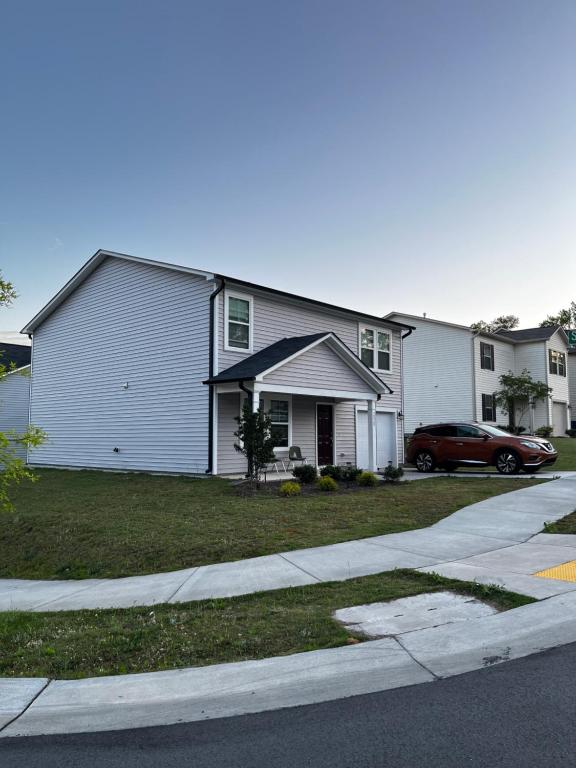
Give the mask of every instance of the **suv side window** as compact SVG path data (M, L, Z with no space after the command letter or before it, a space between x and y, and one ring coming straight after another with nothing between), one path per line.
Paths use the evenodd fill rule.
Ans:
M485 434L479 429L473 426L469 425L457 425L457 436L461 438L470 438L483 439Z
M431 428L427 431L431 436L440 437L456 437L456 427L449 425L443 425L436 427Z

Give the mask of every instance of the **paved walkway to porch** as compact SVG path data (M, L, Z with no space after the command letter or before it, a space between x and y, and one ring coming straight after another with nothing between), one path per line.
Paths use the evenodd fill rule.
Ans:
M545 523L555 521L576 510L576 472L551 482L511 492L466 507L428 528L267 556L164 573L115 579L71 581L0 580L0 610L53 611L125 607L181 602L237 595L336 580L342 580L402 568L414 568L464 579L495 583L538 598L547 597L576 589L576 584L532 575L536 571L576 559L576 544L569 538L539 534Z

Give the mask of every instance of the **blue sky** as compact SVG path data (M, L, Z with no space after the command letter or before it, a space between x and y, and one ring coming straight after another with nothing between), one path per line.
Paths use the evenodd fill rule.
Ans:
M576 45L576 4L571 0L379 0L204 0L41 0L4 0L0 26L1 117L0 124L0 267L19 289L20 300L0 318L1 329L19 329L99 247L199 267L379 314L396 309L464 323L515 311L527 327L576 298Z

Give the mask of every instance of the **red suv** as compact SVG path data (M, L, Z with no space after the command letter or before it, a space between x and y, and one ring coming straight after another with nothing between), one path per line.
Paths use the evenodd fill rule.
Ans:
M501 474L514 474L523 469L527 472L533 472L545 465L553 464L557 458L557 453L550 441L530 435L515 436L491 425L480 423L455 422L430 425L416 429L413 436L408 442L407 461L415 466L419 472L431 472L437 467L448 470L461 466L479 467L494 466Z

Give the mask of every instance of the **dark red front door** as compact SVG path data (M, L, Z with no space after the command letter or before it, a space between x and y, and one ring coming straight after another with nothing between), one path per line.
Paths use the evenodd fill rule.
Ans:
M334 464L333 435L333 406L325 404L317 404L317 459L318 465Z

